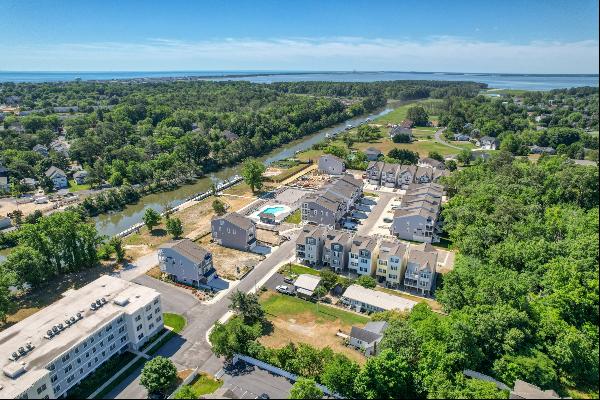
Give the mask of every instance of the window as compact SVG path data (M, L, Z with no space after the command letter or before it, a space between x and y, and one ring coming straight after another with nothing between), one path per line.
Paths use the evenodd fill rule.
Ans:
M153 315L151 314L150 313L147 317L147 319L148 321L152 320Z
M137 315L135 318L135 320L136 322L140 320L141 320L141 315Z
M161 316L158 316L155 320L157 323L161 321Z
M94 360L94 361L97 365L98 361L98 357L95 357Z
M120 342L122 343L126 341L127 339L125 336L123 337L121 337Z
M104 351L103 350L101 354L103 358L104 357L106 356L106 352Z
M80 364L81 364L81 358L77 358L77 363Z
M136 327L136 331L140 331L142 328L142 324L140 324Z
M90 339L90 343L94 343L95 340L94 337L91 337Z
M83 368L80 368L79 370L79 374L82 375L83 375L83 370L84 372Z
M50 371L54 371L55 370L55 366L54 364L50 364L48 368Z
M67 354L62 357L62 361L63 363L69 360L70 359L70 355L68 354Z
M100 347L104 347L104 342L102 341L100 341Z
M96 353L96 347L93 347L92 350L93 353Z
M70 383L74 380L74 375L72 375L67 378L67 382Z
M157 314L161 311L160 307L157 307L154 311L155 314Z
M85 355L86 358L89 358L90 354L89 352L86 352Z
M61 388L60 385L57 385L55 391L56 393L60 392Z
M86 348L87 348L88 345L87 342L83 342L83 347Z
M149 328L151 331L154 327L154 325L152 322L149 326Z
M51 382L53 383L57 381L58 379L57 375L52 375L51 378Z
M64 369L64 373L66 374L70 371L72 370L72 366L70 365L69 365Z
M106 327L105 331L108 332L111 330L112 330L112 325L108 325L110 326Z
M144 334L142 333L137 337L139 341L140 340L144 337Z
M46 384L44 384L38 388L37 391L38 395L42 393L42 392L46 390L47 387Z
M145 308L146 311L150 311L151 307L151 305L147 305Z
M113 340L114 338L114 334L110 334L112 335L109 335L108 340L109 341Z
M87 367L90 368L92 364L91 360L90 362L87 363Z
M109 351L113 351L116 347L116 346L113 342L109 348Z
M74 351L77 355L79 353L79 349L77 346Z
M157 297L153 302L154 305L158 304L159 300Z
M119 317L119 320L118 318L117 323L123 323L124 320L123 317Z

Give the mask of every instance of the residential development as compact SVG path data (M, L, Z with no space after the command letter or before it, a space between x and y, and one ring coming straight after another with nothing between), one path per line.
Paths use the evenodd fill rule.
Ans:
M158 250L158 257L160 270L174 280L180 282L196 287L207 284L216 277L216 271L213 265L212 254L207 250L188 239L185 238L180 240L167 243L160 246Z
M251 251L256 245L256 224L249 218L243 216L235 212L233 212L220 216L214 217L211 221L211 231L213 240L217 243L223 246L245 251Z

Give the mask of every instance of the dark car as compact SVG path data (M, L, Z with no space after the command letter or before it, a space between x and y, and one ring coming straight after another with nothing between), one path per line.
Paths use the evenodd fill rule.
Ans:
M269 395L265 393L262 393L262 394L256 397L256 399L270 399Z
M282 280L286 283L291 284L295 283L294 282L294 280L292 278L286 277Z

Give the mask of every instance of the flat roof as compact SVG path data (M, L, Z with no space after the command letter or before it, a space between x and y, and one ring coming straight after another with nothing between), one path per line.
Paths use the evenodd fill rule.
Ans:
M321 278L317 276L309 274L300 274L294 283L294 287L304 289L312 293L316 288L321 280Z
M359 285L353 284L347 288L343 295L343 297L377 307L386 310L398 310L403 311L412 309L417 303L413 301L397 296L391 295L386 293L365 288Z
M36 371L44 371L47 364L65 352L72 348L84 338L121 314L134 312L160 294L156 290L107 275L105 275L77 290L71 289L65 292L61 299L14 325L0 332L0 365L3 370L12 370L15 364L25 363L26 372L13 379L0 372L0 384L3 388L0 392L0 397L17 395L44 375ZM21 347L25 347L27 343L31 343L33 350L12 362L9 357ZM65 329L51 339L44 338L48 330L59 323L64 325ZM95 311L90 310L91 303L105 297L106 303ZM67 327L64 321L78 313L82 315L81 319ZM122 306L115 304L114 299L129 300Z

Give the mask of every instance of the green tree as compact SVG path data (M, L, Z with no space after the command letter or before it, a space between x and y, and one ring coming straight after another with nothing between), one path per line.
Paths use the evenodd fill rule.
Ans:
M428 155L428 157L438 161L443 162L445 161L443 155L440 153L436 151L430 151Z
M321 285L328 291L334 288L338 281L338 276L335 272L330 269L323 269L320 271Z
M467 149L463 149L465 150L460 151L457 156L457 161L463 165L466 166L470 164L471 160L471 151Z
M259 161L255 159L246 159L242 165L242 169L241 173L244 180L250 187L253 192L262 188L263 182L263 175L266 169L265 165Z
M117 237L112 237L109 241L109 245L112 249L115 254L116 261L120 263L124 261L125 257L125 248L124 250L122 239Z
M195 392L190 385L184 385L174 394L174 399L194 399L196 398L196 394Z
M13 284L13 280L10 273L5 272L3 266L6 264L0 264L0 322L6 322L7 315L14 305L12 293L8 287Z
M166 222L166 228L168 233L175 239L180 237L183 233L183 227L181 219L177 218L169 218Z
M257 294L251 293L245 293L238 290L231 294L229 298L231 302L228 308L242 317L245 323L252 324L258 321L262 322L264 319L264 312L260 305Z
M235 353L248 354L248 349L251 344L256 339L262 334L262 328L259 323L252 326L245 324L241 318L237 317L230 319L225 325L217 321L210 333L209 338L212 348L213 353L218 356L223 356L230 359Z
M374 399L415 398L414 388L414 384L412 380L412 372L409 365L406 361L389 349L385 349L378 356L369 358L364 366L356 378L355 385L355 392L359 398Z
M457 168L457 163L455 160L451 159L447 160L446 159L445 164L446 168L450 171L455 171Z
M226 213L226 208L224 202L219 199L215 199L212 203L212 207L215 213L220 216Z
M146 388L150 394L156 394L165 395L169 389L177 380L177 369L171 360L162 356L158 356L146 362L142 370L140 380L140 384Z
M411 143L412 140L410 135L404 133L400 133L393 136L392 141L395 143Z
M303 378L299 378L290 389L290 399L321 399L323 396L323 392L317 387L314 379Z
M420 106L410 107L407 111L407 118L413 121L415 126L427 126L429 120L429 116L424 108Z
M371 289L376 287L376 280L372 277L368 275L361 275L356 281L357 284L362 286L366 288L370 288Z
M161 218L161 217L159 213L153 209L149 208L147 208L143 216L143 221L146 226L149 230L151 232L153 231L154 227L158 226L160 224Z
M419 153L404 149L394 148L388 152L388 157L392 159L392 160L401 164L408 165L416 164L419 159Z
M343 355L339 354L335 354L333 358L326 363L324 370L321 376L321 381L331 392L339 394L346 398L355 398L354 386L354 382L360 371L360 366Z

